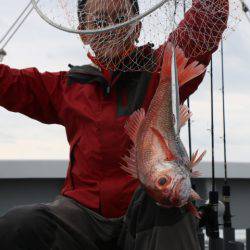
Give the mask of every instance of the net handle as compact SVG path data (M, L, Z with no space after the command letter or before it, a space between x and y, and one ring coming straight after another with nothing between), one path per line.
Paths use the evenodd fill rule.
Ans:
M71 33L78 34L95 34L99 33L106 32L123 27L136 22L137 21L138 21L150 14L162 6L167 2L171 0L163 0L142 14L136 16L125 22L117 24L113 26L109 26L101 29L95 30L96 29L88 30L76 30L65 27L54 22L45 15L38 6L37 3L39 2L36 0L31 0L32 4L34 8L37 12L41 18L49 24L58 29L64 31Z

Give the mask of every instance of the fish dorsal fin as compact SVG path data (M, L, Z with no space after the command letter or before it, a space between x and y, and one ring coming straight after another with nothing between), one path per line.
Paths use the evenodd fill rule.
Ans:
M129 150L130 156L125 156L122 158L126 164L128 166L126 166L123 164L122 163L120 167L125 171L130 174L133 178L137 179L138 178L137 171L136 157L135 146L134 146Z
M151 127L151 129L153 133L158 139L161 146L166 155L166 159L167 161L171 161L175 159L175 158L168 146L165 139L158 129L157 129L153 127Z
M192 113L191 113L186 105L180 105L180 113L179 111L180 117L180 128L182 128L190 118L192 115Z
M141 109L135 111L129 118L124 127L126 132L134 143L135 143L137 134L140 127L142 123L145 118L145 111L142 107Z

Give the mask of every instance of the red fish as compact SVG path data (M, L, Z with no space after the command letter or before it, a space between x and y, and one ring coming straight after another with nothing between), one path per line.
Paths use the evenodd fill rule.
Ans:
M192 189L190 178L198 175L198 171L192 172L192 168L198 164L206 153L204 151L198 158L198 151L196 151L190 161L188 155L179 135L179 130L186 122L190 118L191 114L186 106L179 106L178 95L174 89L177 85L177 91L183 84L205 72L205 66L195 61L188 65L188 60L180 48L174 48L169 42L165 48L159 84L147 112L142 108L134 112L130 117L125 126L125 130L130 137L134 144L133 148L130 151L130 155L123 158L126 163L120 167L135 178L138 178L149 194L156 202L159 205L167 207L181 207L185 205L189 208L190 212L199 217L199 214L190 201L200 199L199 195ZM174 101L178 103L177 109ZM177 96L177 99L173 100Z

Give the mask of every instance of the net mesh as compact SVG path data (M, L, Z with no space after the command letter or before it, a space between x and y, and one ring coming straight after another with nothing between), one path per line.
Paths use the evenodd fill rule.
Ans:
M78 32L89 30L94 30L95 32L91 34L80 34L84 47L88 52L89 57L97 64L105 69L127 71L145 71L154 72L159 71L163 53L164 45L168 39L174 44L180 46L188 57L196 57L215 49L222 36L223 32L228 26L231 31L239 21L240 11L239 1L230 0L229 5L227 0L212 0L176 1L172 0L168 1L162 6L148 15L139 20L128 23L134 18L146 12L162 1L158 0L54 0L40 0L37 5L41 11L49 20L62 27ZM125 25L116 29L116 26L128 21ZM113 28L107 32L102 30L109 27Z

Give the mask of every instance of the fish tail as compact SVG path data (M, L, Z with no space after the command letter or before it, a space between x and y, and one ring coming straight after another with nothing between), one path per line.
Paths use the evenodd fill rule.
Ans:
M176 57L178 76L179 86L183 86L186 83L200 75L204 73L206 69L206 68L202 63L201 65L198 61L194 61L190 63L188 63L189 60L190 59L185 57L183 50L178 47L176 49Z
M176 56L176 60L178 76L179 86L182 86L189 81L205 72L206 68L202 63L201 65L198 61L194 61L190 63L189 62L189 58L185 57L185 55L182 49L176 46L175 50ZM161 84L165 83L165 84L171 81L171 72L172 50L173 46L169 41L165 46L162 65L161 71L160 82Z

